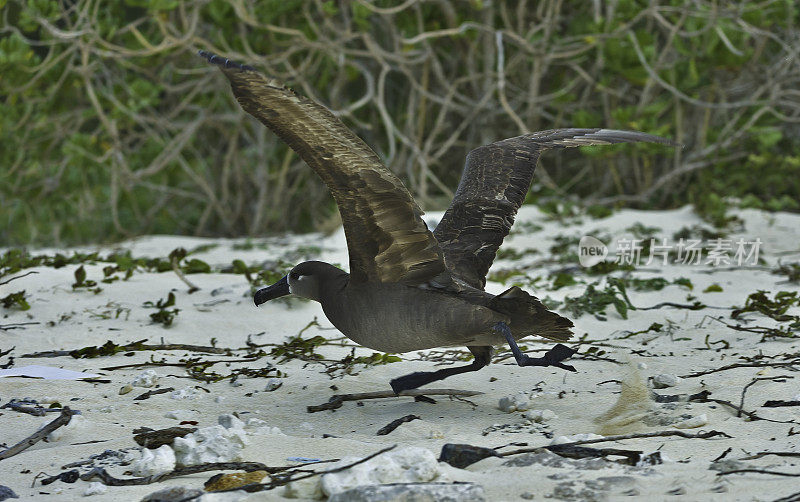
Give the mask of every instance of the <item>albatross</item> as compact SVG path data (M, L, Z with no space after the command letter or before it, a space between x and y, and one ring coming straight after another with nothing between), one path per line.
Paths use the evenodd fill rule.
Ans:
M509 231L531 185L538 158L544 150L618 143L645 142L675 145L671 140L639 132L604 129L557 129L531 133L481 146L469 152L457 192L443 217L432 233L422 218L423 213L404 184L382 162L376 153L324 106L297 93L253 68L202 50L198 54L219 67L230 82L234 96L242 108L270 129L321 177L333 195L341 215L349 256L349 273L322 261L306 261L295 266L279 281L254 293L255 306L291 293L319 302L328 320L343 334L360 345L383 352L398 353L441 347L466 346L475 357L470 364L427 372L416 372L391 380L390 386L397 393L489 365L495 344L508 343L518 366L551 366L574 372L575 368L562 362L577 352L559 342L539 358L523 354L515 341L531 335L565 343L572 335L570 320L548 309L538 298L515 286L497 295L484 291L486 276L501 243Z

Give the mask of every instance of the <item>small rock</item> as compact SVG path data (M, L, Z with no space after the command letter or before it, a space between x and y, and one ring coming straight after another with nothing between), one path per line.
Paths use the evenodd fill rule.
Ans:
M710 423L706 414L701 414L674 424L675 428L685 429L702 427Z
M226 414L218 416L218 424L228 429L244 429L245 423L237 417L231 414Z
M508 413L512 413L516 411L524 411L529 409L530 405L528 396L523 393L519 393L516 395L504 397L499 400L498 407L501 411Z
M141 499L141 502L177 502L189 499L203 495L203 490L193 488L185 486L175 486L156 491L150 494Z
M68 424L57 429L56 429L47 436L47 441L52 442L62 439L63 437L81 429L85 426L86 420L82 415L72 415Z
M552 410L546 409L540 410L536 409L534 410L530 410L524 413L523 412L523 417L531 422L540 423L551 420L557 418L557 416Z
M211 462L225 462L241 460L241 452L247 441L246 434L243 429L227 429L220 425L202 428L184 437L175 438L173 445L176 455L177 465L185 466Z
M150 476L169 472L175 469L176 463L176 456L174 451L169 445L163 445L154 450L146 448L142 449L140 458L133 462L130 469L133 475L141 477Z
M495 449L488 448L466 444L456 444L448 443L443 446L438 460L446 463L454 467L462 469L474 463L489 457L495 457L500 456Z
M660 374L653 377L653 387L659 389L677 386L681 379L677 375L671 374Z
M641 370L645 370L648 368L647 364L643 362L639 362L638 364L637 362L637 368Z
M256 418L250 418L245 422L244 429L253 434L262 435L283 435L282 431L277 427L270 426L266 421Z
M198 397L198 390L191 387L187 387L182 389L177 390L170 393L170 398L177 400L190 400L194 399Z
M296 499L322 499L325 497L319 479L315 478L307 478L288 483L284 489L283 495L285 498Z
M438 463L433 453L425 448L409 446L385 453L366 462L354 466L344 471L326 474L321 477L321 484L323 492L328 496L362 485L369 485L393 483L425 483L436 479L439 474ZM348 457L328 467L332 469L350 464L359 458Z
M192 410L174 410L165 413L164 416L165 418L169 418L181 421L193 420L199 416L199 412Z
M268 473L262 470L238 473L222 474L215 475L204 484L205 490L210 492L215 491L231 489L253 483L259 483Z
M171 445L176 437L182 437L194 432L198 429L197 428L183 427L171 427L166 429L154 430L150 430L136 434L133 439L136 443L145 448L156 449L164 445Z
M270 379L269 379L266 385L265 390L267 392L271 392L276 390L282 386L283 384L282 380L277 378L272 378Z
M731 471L748 468L749 466L745 463L737 460L731 459L723 459L723 460L712 462L708 470L712 470L724 473Z
M107 486L100 482L91 482L82 494L85 496L100 495L105 493L107 490Z
M154 387L157 383L160 378L158 374L154 370L150 369L141 373L137 376L134 379L130 384L131 386L138 387L143 387L147 388Z
M603 469L609 466L609 462L602 458L578 459L571 459L562 457L542 448L542 450L536 452L513 456L502 464L503 466L518 467L525 467L537 464L550 467L563 468L567 469L596 470ZM548 475L548 477L555 476L551 479L561 479L556 475Z
M131 392L133 390L133 386L130 384L126 384L121 387L119 391L119 395L124 395Z
M358 486L329 496L328 502L404 502L408 501L429 502L482 502L486 500L482 486L469 483L450 484L446 483L410 484L401 483L389 485L374 485Z
M4 485L0 485L0 502L8 499L15 498L19 498L19 496L10 488Z

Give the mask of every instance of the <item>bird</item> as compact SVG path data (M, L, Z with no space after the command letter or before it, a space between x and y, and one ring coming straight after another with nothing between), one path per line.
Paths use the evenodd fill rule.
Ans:
M577 351L559 342L538 358L523 353L515 341L531 335L565 343L572 335L573 322L546 307L539 299L514 285L496 296L485 291L486 275L529 190L540 154L545 150L617 143L644 142L677 145L669 139L634 131L577 128L549 130L526 134L481 146L469 152L458 188L450 205L432 232L426 225L422 211L403 182L388 169L375 152L328 109L251 67L205 51L198 54L221 69L241 107L273 132L319 175L334 197L341 215L349 257L349 273L323 261L307 261L295 265L281 280L254 293L255 306L291 294L319 302L326 317L343 334L359 345L390 354L442 347L466 346L474 357L470 364L431 371L414 372L389 381L395 394L459 374L480 370L491 363L494 346L507 342L518 366L550 366L576 372L574 367L563 362Z

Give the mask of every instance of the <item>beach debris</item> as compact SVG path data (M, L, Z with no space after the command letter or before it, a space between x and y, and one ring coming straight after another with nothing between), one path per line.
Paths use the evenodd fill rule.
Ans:
M0 301L5 309L11 309L13 306L22 311L29 310L30 306L25 297L26 292L23 290L8 295L5 297L0 299Z
M252 434L261 435L283 435L283 433L279 427L271 426L265 421L257 418L248 418L244 423L244 429Z
M220 425L202 428L185 436L175 438L172 446L175 451L178 466L187 466L215 462L227 462L241 460L241 452L247 442L246 434L242 428L226 428Z
M502 411L509 413L528 410L530 406L529 398L524 392L517 393L519 394L503 397L498 401L498 408Z
M176 437L183 437L191 433L195 432L198 428L178 427L171 427L169 428L155 430L147 428L139 428L134 430L134 441L141 446L145 448L156 449L163 445L170 445Z
M701 414L673 424L675 427L680 429L697 428L702 427L710 423L706 414Z
M10 499L15 498L19 499L19 496L10 488L4 485L0 485L0 502Z
M318 478L306 478L299 480L293 481L285 485L282 495L286 498L293 499L310 499L314 500L326 498Z
M20 400L16 399L12 399L8 402L0 406L0 409L7 409L22 413L25 413L34 416L43 416L50 412L59 412L61 408L45 408L40 405L40 403L35 400L28 398L24 398Z
M192 400L198 397L199 393L197 389L192 387L185 387L178 390L172 389L170 396L171 399L180 400Z
M333 410L341 407L344 402L349 401L359 401L371 399L392 398L407 396L414 397L418 396L441 395L446 395L456 397L468 397L483 394L482 392L476 391L468 391L452 389L411 389L402 391L398 395L392 390L349 394L333 395L328 402L321 405L315 405L307 406L307 412L312 413L325 410Z
M175 308L170 310L169 307L174 307L176 300L173 292L169 292L167 299L160 299L155 302L147 301L142 305L146 308L154 308L158 310L150 315L151 321L154 323L160 323L166 328L170 327L173 323L175 316L177 316L180 311L180 309Z
M557 436L551 440L550 445L573 444L581 444L595 440L601 439L605 439L604 435L600 435L592 433L581 433L568 436Z
M59 428L68 424L77 412L72 411L68 406L64 406L58 417L28 437L7 449L0 451L0 461L4 460L18 454L47 437Z
M100 482L91 482L88 486L83 492L83 496L101 495L106 493L107 489L106 485Z
M425 448L408 446L382 455L369 461L362 463L340 472L324 474L320 480L323 492L328 496L348 490L357 486L396 483L425 483L435 480L440 474L437 459L431 451ZM357 459L350 456L331 466L332 469L346 465Z
M536 423L541 423L557 418L557 416L552 410L546 409L535 409L533 410L529 410L522 414L523 418L531 422Z
M473 483L396 483L389 485L376 485L358 486L332 495L328 498L328 502L399 502L412 500L433 501L485 502L486 498L483 487Z
M652 402L650 398L650 391L647 386L646 381L641 374L635 363L630 362L624 366L621 382L621 391L614 405L608 410L593 420L598 426L597 432L604 435L633 432L644 427L643 419L649 415L652 409Z
M165 388L157 389L146 392L140 395L133 398L134 401L145 400L150 398L151 396L171 392L176 390L172 387L167 387Z
M454 467L462 469L474 463L489 457L500 457L499 453L495 449L465 444L458 444L448 443L443 446L438 460L449 464Z
M7 377L16 377L39 378L49 380L79 380L99 377L101 375L90 373L80 372L53 367L37 365L28 365L28 366L5 369L0 369L0 378Z
M282 386L284 382L280 379L276 378L272 378L267 381L267 383L265 389L266 392L271 392L276 390Z
M236 416L232 414L224 414L217 417L218 424L228 429L244 429L245 423Z
M652 380L654 388L659 389L673 387L677 386L681 379L677 375L664 373L654 376Z
M205 482L204 487L206 491L210 492L222 490L228 490L254 483L259 483L268 473L262 470L255 471L225 474L218 474L212 477Z
M142 372L133 379L129 384L135 387L143 387L148 388L156 386L160 377L155 370L150 369Z
M143 448L141 452L141 457L132 463L130 470L133 475L142 477L156 475L174 470L176 465L176 456L174 451L169 445L163 445L155 449Z
M133 386L130 384L126 384L122 386L118 392L119 395L124 395L129 393L133 390Z
M169 418L183 422L184 421L192 421L199 417L199 412L192 410L173 410L165 413L164 416L165 418Z
M789 407L800 406L800 400L794 399L789 401L781 400L767 400L761 407Z
M49 433L45 439L49 442L53 442L61 440L65 436L71 433L77 432L77 430L82 429L86 427L86 419L81 415L76 413L68 423L63 426L56 429Z
M409 422L413 420L420 420L419 416L411 414L402 417L394 420L385 426L380 429L377 433L377 435L387 435L396 429L401 425L405 423Z
M172 487L168 487L149 494L140 500L143 502L177 502L194 499L203 495L205 491L198 489L185 486L174 486Z

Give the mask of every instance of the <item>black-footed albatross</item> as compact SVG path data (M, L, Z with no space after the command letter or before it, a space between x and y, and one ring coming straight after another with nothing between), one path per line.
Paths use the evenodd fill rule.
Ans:
M538 299L515 286L496 296L484 291L487 272L529 189L539 154L546 149L631 142L676 144L667 139L638 132L601 129L559 129L528 134L482 146L470 152L455 197L433 233L427 228L418 205L402 182L385 167L374 151L326 108L251 68L201 50L199 54L220 68L230 82L234 94L242 108L265 125L294 150L326 183L338 205L347 241L350 274L325 262L309 261L298 264L280 281L255 293L255 305L292 293L319 302L329 321L352 341L378 351L397 353L440 347L467 346L474 356L472 364L404 375L389 382L396 393L459 374L478 370L490 363L494 345L507 341L519 366L553 366L575 372L574 367L561 363L576 351L559 343L538 359L522 353L515 341L531 334L562 342L570 338L573 322L547 309Z

